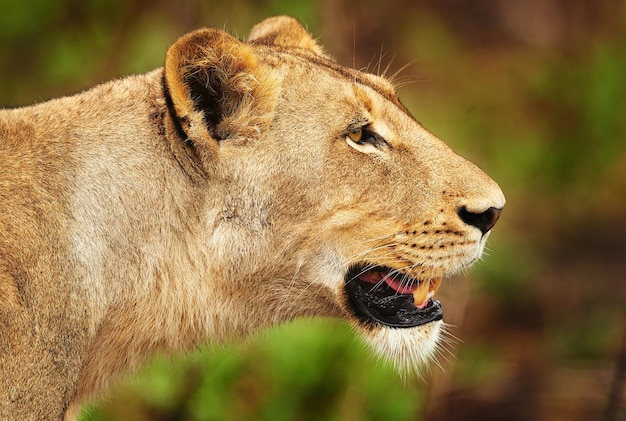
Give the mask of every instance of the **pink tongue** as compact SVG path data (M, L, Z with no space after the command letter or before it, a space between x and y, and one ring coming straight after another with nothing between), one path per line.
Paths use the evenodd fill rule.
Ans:
M394 278L390 277L385 277L384 280L387 284L390 287L400 294L412 294L417 287L416 285L409 285L403 284Z
M412 294L418 286L416 285L408 285L404 284L394 277L384 273L378 272L367 272L360 275L359 278L362 281L373 284L377 284L382 280L391 288L395 291L400 294Z

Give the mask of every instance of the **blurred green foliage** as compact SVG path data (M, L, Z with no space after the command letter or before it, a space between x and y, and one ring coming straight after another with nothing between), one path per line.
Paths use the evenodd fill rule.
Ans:
M340 63L375 72L388 66L390 75L410 61L414 63L397 77L401 99L424 125L499 181L509 202L492 237L485 258L470 275L445 283L440 293L452 335L462 339L445 344L456 357L444 352L439 359L444 371L436 366L422 379L403 380L392 368L378 361L345 324L326 320L302 320L264 333L243 343L201 349L184 358L157 358L136 377L117 385L109 397L85 410L82 420L411 420L432 419L585 420L607 411L626 418L626 397L622 390L617 406L610 404L616 360L626 328L626 263L626 7L621 0L587 1L529 0L525 2L497 2L486 0L359 1L195 0L177 2L164 0L0 0L0 106L18 106L74 92L105 80L159 67L169 44L182 33L203 25L225 28L241 37L262 17L283 13L298 17Z
M181 359L170 360L162 357L155 360L135 378L113 391L113 398L122 401L123 405L105 406L96 404L86 411L85 419L153 419L158 412L158 419L213 420L238 420L255 419L272 421L287 420L410 420L423 407L425 395L423 391L399 380L399 376L374 358L346 325L328 320L300 320L267 332L243 344L216 347L198 351Z

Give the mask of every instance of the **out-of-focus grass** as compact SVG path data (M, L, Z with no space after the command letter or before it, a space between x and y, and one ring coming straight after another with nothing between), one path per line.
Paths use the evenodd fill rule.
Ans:
M96 404L85 412L82 420L135 420L150 419L151 415L166 419L177 417L188 420L239 420L250 419L269 420L410 420L424 408L425 392L411 380L405 383L393 368L378 361L345 324L329 320L300 320L266 332L243 344L216 347L209 350L199 350L188 356L171 360L158 357L137 376L113 390L112 396L118 404L109 406Z

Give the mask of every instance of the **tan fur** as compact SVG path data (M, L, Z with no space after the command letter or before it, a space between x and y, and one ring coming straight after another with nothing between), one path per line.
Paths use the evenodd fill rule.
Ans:
M25 108L0 111L0 419L71 419L83 402L105 392L111 380L137 366L157 350L172 352L185 350L200 342L218 342L301 316L333 316L349 318L370 344L403 367L427 358L436 343L441 321L409 329L363 326L348 311L343 290L344 276L351 263L362 259L391 266L414 276L441 277L466 267L480 257L486 237L458 217L460 206L475 212L505 205L501 191L492 180L421 127L406 111L385 79L339 66L327 57L297 21L281 16L258 24L245 44L219 30L203 29L181 37L167 52L164 69L103 84L83 93ZM386 140L386 148L348 144L346 132L367 124Z

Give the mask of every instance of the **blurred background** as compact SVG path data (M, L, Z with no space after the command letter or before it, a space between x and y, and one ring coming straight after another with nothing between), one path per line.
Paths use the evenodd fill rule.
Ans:
M167 46L186 31L202 26L218 27L244 38L255 23L270 15L289 14L299 18L340 63L376 72L389 66L389 75L406 66L397 78L401 100L426 127L497 180L507 195L508 205L491 238L486 258L466 275L445 282L439 293L453 337L423 378L403 379L371 353L345 323L332 320L302 320L262 333L242 343L197 350L187 357L172 360L158 357L135 378L122 382L102 401L85 410L81 420L289 420L626 420L626 99L626 3L618 0L414 0L408 1L200 0L0 0L0 107L19 106L78 91L99 82L161 66Z

